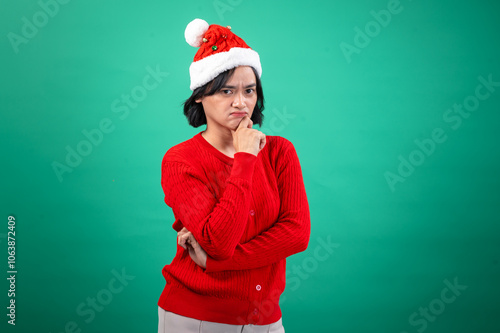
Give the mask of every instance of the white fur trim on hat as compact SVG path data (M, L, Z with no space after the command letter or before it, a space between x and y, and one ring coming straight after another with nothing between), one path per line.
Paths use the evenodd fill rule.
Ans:
M219 75L220 73L238 66L252 66L257 72L260 79L262 72L260 58L257 52L249 48L232 47L229 51L214 54L192 63L189 68L191 81L190 88L193 92L196 88L200 87L209 82Z

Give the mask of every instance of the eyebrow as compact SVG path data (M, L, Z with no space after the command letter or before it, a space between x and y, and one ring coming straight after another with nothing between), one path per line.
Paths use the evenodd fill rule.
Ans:
M236 86L232 86L226 85L221 88L237 89L236 88ZM256 83L251 83L253 84L250 84L244 87L246 88L255 87L256 85Z

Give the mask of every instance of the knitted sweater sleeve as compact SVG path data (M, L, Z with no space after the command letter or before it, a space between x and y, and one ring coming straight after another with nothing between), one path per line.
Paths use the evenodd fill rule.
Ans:
M205 271L210 272L229 270L238 270L251 269L272 264L296 253L304 251L308 246L310 235L310 212L298 156L293 145L288 141L288 148L280 159L281 162L276 171L280 198L280 208L278 220L272 226L249 241L244 243L238 243L231 259L221 260L208 256Z
M210 191L210 185L204 181L203 170L199 170L184 161L168 156L168 151L162 162L162 186L165 196L165 203L172 208L175 217L187 228L210 257L219 260L227 259L231 257L245 229L248 217L247 212L250 206L252 178L257 157L251 153L239 152L234 155L234 160L230 175L226 180L226 187L218 202L214 193Z

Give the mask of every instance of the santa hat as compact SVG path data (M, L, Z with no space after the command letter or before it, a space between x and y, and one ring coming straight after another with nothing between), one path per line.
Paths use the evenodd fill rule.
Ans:
M189 69L191 82L190 89L194 91L196 88L200 87L209 82L223 72L238 66L250 66L254 68L258 74L260 79L262 71L258 53L250 48L243 40L232 32L230 26L224 27L213 24L209 26L207 22L201 19L195 19L188 24L185 31L185 37L188 44L199 48Z

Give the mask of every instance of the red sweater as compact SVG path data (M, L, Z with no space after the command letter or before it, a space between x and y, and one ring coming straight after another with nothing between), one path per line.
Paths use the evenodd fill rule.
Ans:
M162 183L166 204L172 208L176 220L172 227L178 232L184 226L191 232L208 256L205 270L193 262L188 252L178 245L176 254L171 263L165 266L162 272L167 283L157 303L165 310L195 319L236 325L267 325L282 318L278 300L285 287L286 258L307 248L310 236L310 213L299 160L293 144L286 139L278 136L266 136L266 145L257 156L244 152L238 152L231 158L219 151L203 138L200 132L191 138L169 149L164 156L162 164Z

